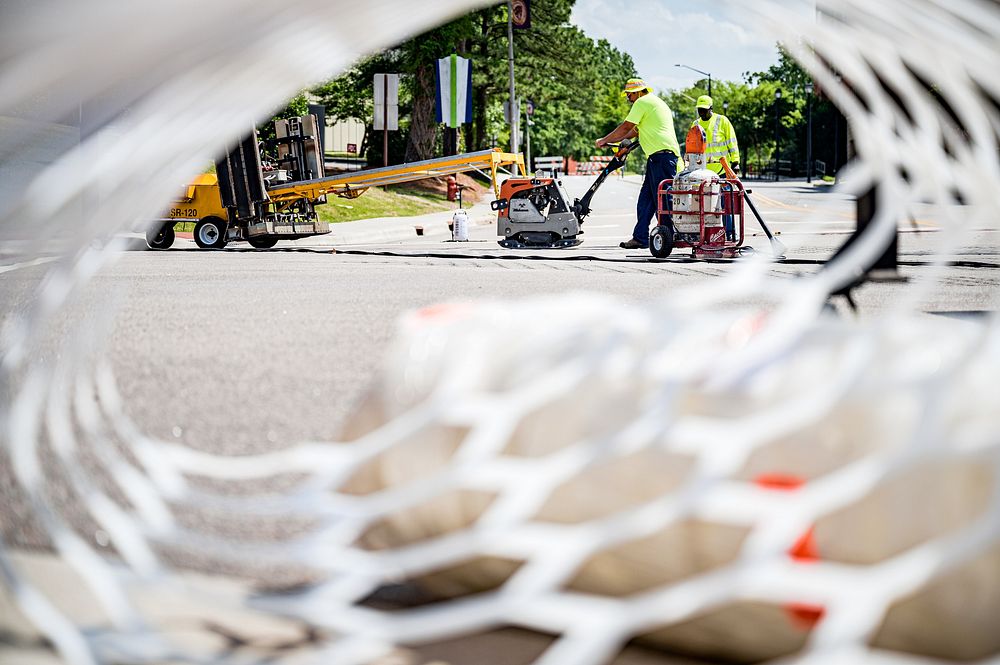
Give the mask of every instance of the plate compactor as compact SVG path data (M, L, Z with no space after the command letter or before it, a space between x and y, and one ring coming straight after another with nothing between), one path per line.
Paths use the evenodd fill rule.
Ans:
M525 249L563 248L579 245L583 241L579 237L583 232L580 226L591 211L589 206L593 196L608 175L623 166L629 153L638 146L637 142L624 141L617 145L615 155L606 165L584 196L571 204L562 183L554 178L509 178L502 184L499 198L490 205L498 212L497 235L504 237L497 242L504 248Z

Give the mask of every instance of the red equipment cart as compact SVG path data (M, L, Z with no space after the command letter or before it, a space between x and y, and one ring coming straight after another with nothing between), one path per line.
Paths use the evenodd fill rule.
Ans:
M692 248L692 258L732 258L741 254L744 240L744 206L745 190L741 180L716 177L693 181L687 178L667 179L662 181L658 188L657 225L651 232L649 248L654 257L663 258L668 257L674 248ZM724 221L725 216L732 216L732 234L728 240Z

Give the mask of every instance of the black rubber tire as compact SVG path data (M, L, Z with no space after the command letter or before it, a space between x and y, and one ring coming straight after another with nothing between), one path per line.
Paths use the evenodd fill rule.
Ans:
M152 227L146 231L145 237L147 244L150 249L160 250L167 249L172 245L175 239L175 235L173 223L169 223L158 227Z
M672 226L660 225L654 228L650 235L649 249L652 255L657 258L665 258L669 256L672 251L674 243L674 234Z
M259 249L268 249L274 247L278 241L278 238L271 236L259 236L257 237L252 237L247 239L247 242L253 247Z
M226 230L226 223L222 220L216 217L206 217L197 223L194 230L194 238L196 243L200 248L207 249L221 249L225 247L227 243L225 238Z

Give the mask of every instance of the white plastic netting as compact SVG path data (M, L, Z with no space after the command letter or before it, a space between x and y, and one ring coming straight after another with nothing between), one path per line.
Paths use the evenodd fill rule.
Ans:
M91 619L77 619L22 571L15 547L0 547L0 570L13 602L69 662L263 661L274 656L202 648L157 625L163 608L143 605L143 593L287 620L308 633L302 656L323 663L366 663L388 654L394 645L431 641L501 626L518 626L556 636L537 663L600 663L610 661L629 640L708 658L802 662L996 661L1000 646L1000 398L993 388L1000 339L994 319L961 320L920 316L915 305L936 276L908 285L908 297L865 324L823 315L826 298L880 252L885 236L919 204L940 204L939 254L945 258L973 228L995 228L1000 192L997 162L1000 10L994 2L823 2L824 19L798 18L775 3L755 3L754 18L783 40L848 116L860 157L849 180L859 193L878 185L876 229L816 277L777 281L756 263L638 310L591 295L513 303L462 303L417 311L405 318L373 392L340 442L305 443L269 455L218 457L146 436L127 418L110 365L86 353L99 333L75 336L59 364L26 364L25 349L54 312L110 254L89 242L163 202L206 146L240 133L230 114L245 105L257 117L296 85L328 74L305 67L319 51L345 66L359 51L393 41L405 28L386 20L396 3L376 3L321 25L345 35L338 46L316 25L278 23L255 3L222 2L202 27L209 32L238 18L232 41L200 47L144 90L125 86L138 103L113 142L99 133L37 178L2 214L29 244L15 247L24 261L44 253L31 225L45 221L81 250L54 270L34 311L8 326L3 349L4 439L13 475L62 561L69 562L101 611ZM128 172L115 204L98 202L81 227L78 196L110 169L131 164L150 123L189 109L161 91L188 75L212 97L188 146L154 141L167 182L127 192L144 174ZM88 43L67 32L36 54L26 28L21 47L6 40L0 91L17 91L24 100L72 76L36 79L28 65L87 51ZM106 535L115 557L99 552L70 528L66 508L48 495L39 448L44 437L84 510ZM249 595L185 572L172 562L186 555L217 575L249 566L294 577ZM181 516L195 508L223 523L296 522L299 531L275 543L194 526ZM275 477L291 478L282 492L235 498L206 482L254 484ZM223 65L249 32L266 41L288 38L287 49L246 49L242 65ZM117 81L95 61L77 94ZM61 198L30 196L65 173ZM418 599L385 596L397 586L422 589ZM6 133L3 156L22 154L30 139L15 145ZM196 74L198 55L215 57L213 69ZM182 12L159 3L163 26ZM244 65L276 61L284 67L254 69ZM88 3L110 15L111 3Z

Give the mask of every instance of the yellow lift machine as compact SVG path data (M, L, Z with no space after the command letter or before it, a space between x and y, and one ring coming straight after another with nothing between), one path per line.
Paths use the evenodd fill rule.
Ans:
M255 131L215 163L216 172L197 176L162 218L155 220L146 233L147 244L154 249L169 249L175 238L174 225L183 222L194 222L194 240L200 248L220 249L233 241L246 241L256 248L271 248L280 240L289 240L330 233L329 224L318 219L315 207L326 202L326 195L355 198L371 187L400 183L470 171L489 172L495 193L499 194L497 172L516 165L521 174L525 172L523 157L495 149L348 173L325 175L317 121L314 115L275 121L277 161L262 162L261 144Z

